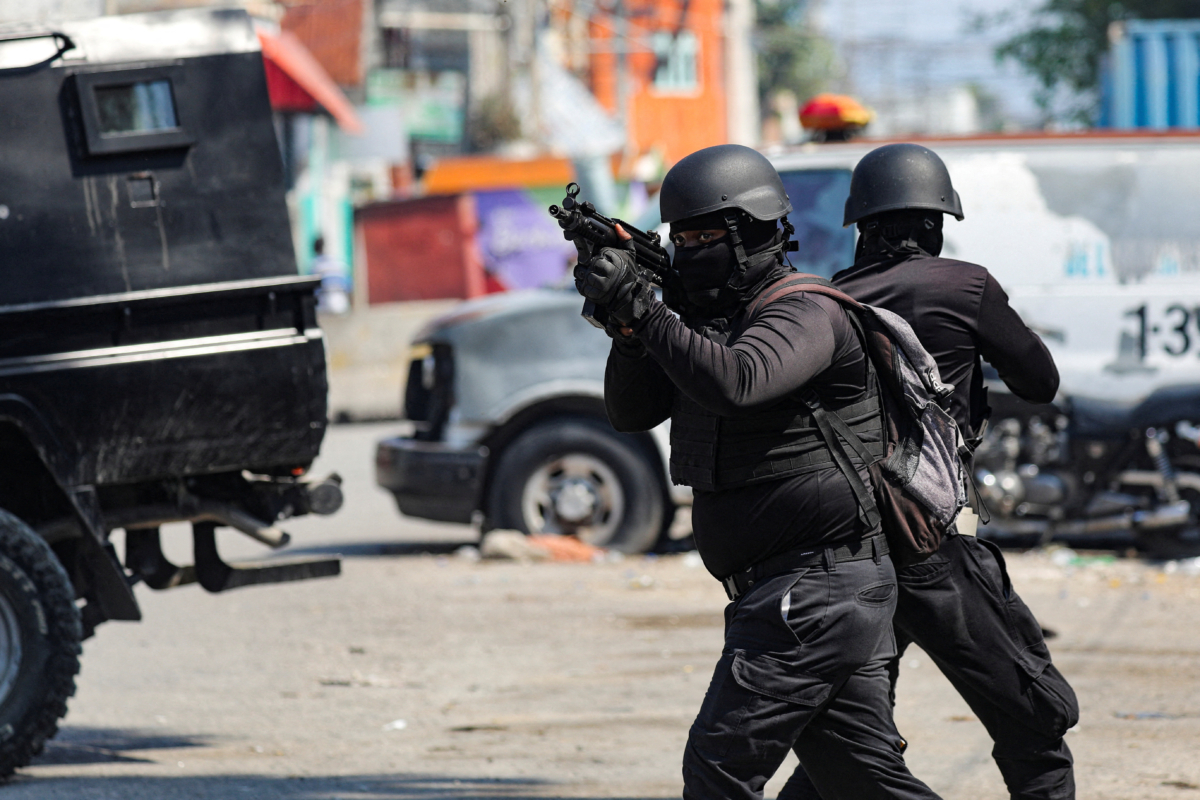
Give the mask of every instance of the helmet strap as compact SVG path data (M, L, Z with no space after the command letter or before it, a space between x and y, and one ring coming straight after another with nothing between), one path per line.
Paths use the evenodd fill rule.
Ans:
M748 260L739 231L736 214L727 210L723 217L730 236L737 261L737 267L730 276L727 285L731 288L739 286L749 266Z
M798 252L799 248L799 242L792 239L795 233L795 227L791 224L786 215L781 218L781 224L785 234L784 241L785 242L783 250L785 254L789 252Z

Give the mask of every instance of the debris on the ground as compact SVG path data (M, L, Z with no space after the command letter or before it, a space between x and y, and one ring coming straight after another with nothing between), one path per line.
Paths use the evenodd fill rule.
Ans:
M337 677L326 677L317 679L320 686L366 687L380 687L385 688L393 686L393 681L373 675L364 675L355 669L349 678Z
M652 576L645 574L641 574L643 575L630 577L628 585L631 589L643 590L653 588L656 582Z
M472 545L464 545L454 550L454 556L459 559L470 562L476 562L482 558L479 548Z
M530 541L530 537L519 531L511 530L493 530L484 535L480 547L480 551L483 558L492 559L503 559L527 562L532 561L548 561L551 557L549 550Z
M1057 547L1050 551L1050 560L1055 566L1064 567L1071 566L1077 557L1076 551L1068 547Z
M604 550L582 541L572 536L548 535L532 535L528 537L530 543L543 548L549 552L552 560L563 562L591 562L600 560L604 558Z
M1200 557L1175 560L1168 561L1164 564L1163 571L1168 574L1173 574L1180 572L1188 576L1194 577L1200 575Z
M574 536L543 534L529 535L513 530L493 530L484 535L478 552L483 558L515 560L524 562L539 561L573 562L588 563L608 560L607 551L582 541ZM469 559L469 555L462 556Z
M393 731L404 730L407 726L406 720L402 719L397 719L382 726L382 730L387 731Z

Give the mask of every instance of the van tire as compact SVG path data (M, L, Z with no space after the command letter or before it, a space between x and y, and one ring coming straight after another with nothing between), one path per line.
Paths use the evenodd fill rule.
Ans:
M58 720L66 714L68 698L74 694L81 650L82 625L71 581L49 545L20 519L0 509L0 777L6 777L30 762L56 733Z
M606 422L580 417L566 417L541 423L520 434L503 452L495 468L488 497L491 527L534 533L558 533L574 535L595 546L627 553L643 553L655 546L662 530L666 502L661 478L634 436L615 432Z

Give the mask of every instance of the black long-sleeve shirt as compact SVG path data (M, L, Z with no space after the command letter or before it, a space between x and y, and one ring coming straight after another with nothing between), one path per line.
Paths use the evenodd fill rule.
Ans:
M980 356L994 366L1003 381L1019 397L1033 403L1050 403L1058 389L1059 376L1052 358L1041 339L1030 330L1009 304L1007 294L983 266L937 257L917 256L903 259L889 258L866 259L832 277L836 286L861 302L885 308L906 319L937 363L942 381L955 385L949 409L967 438L975 435L989 413Z
M681 391L713 413L726 417L748 414L785 402L802 387L810 386L828 403L856 402L864 397L867 371L864 353L842 307L825 296L796 293L766 305L747 328L723 346L690 329L659 302L635 328L635 335L645 346L646 356L630 357L616 344L610 353L605 376L605 401L611 423L620 431L647 430L670 417L675 391ZM764 559L798 547L859 538L865 533L849 483L835 466L805 474L713 492L696 491L693 510L693 527L698 549L709 571L722 578ZM859 471L869 487L866 470Z

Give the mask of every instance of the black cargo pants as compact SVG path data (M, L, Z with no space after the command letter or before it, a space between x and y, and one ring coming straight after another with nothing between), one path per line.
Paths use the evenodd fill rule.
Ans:
M890 665L893 690L900 656L911 641L921 646L964 699L994 740L993 755L1013 800L1072 800L1075 796L1072 756L1063 736L1078 720L1078 704L1072 688L1052 663L1037 620L1013 590L1000 549L973 536L948 536L937 553L920 563L898 570L898 601L894 622L898 656ZM779 796L780 800L832 799L823 789L819 794L798 768Z
M903 761L900 738L893 724L887 667L895 652L891 623L896 600L894 569L885 555L879 562L867 560L818 565L763 580L726 608L725 645L697 719L691 729L683 761L684 800L761 800L763 788L790 750L795 749L827 800L871 800L875 798L937 798L930 789L911 775Z

